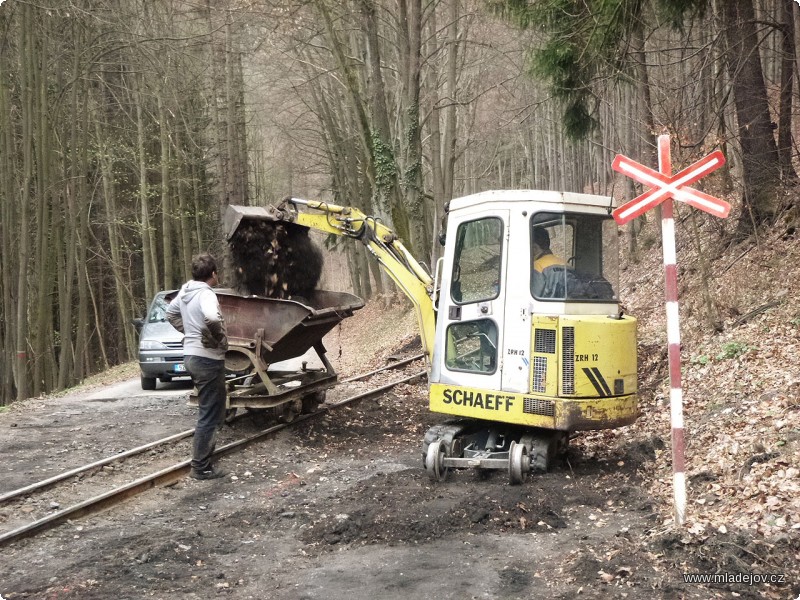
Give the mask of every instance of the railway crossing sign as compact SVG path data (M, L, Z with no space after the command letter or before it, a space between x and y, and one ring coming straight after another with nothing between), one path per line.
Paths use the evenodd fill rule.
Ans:
M688 186L726 163L722 151L718 150L674 175L664 172L663 165L660 172L653 170L623 155L617 155L612 164L613 169L651 188L631 201L616 209L612 213L617 223L621 225L649 210L669 198L679 200L718 217L727 217L731 207L727 202L694 189ZM663 148L659 137L659 164L664 165L670 163L668 142ZM661 156L665 151L666 157Z
M680 334L677 283L677 265L675 243L675 227L673 215L673 199L684 202L718 217L728 217L730 204L688 186L724 164L724 155L718 150L676 174L672 174L669 135L661 135L658 139L659 170L655 171L622 155L617 155L612 164L613 169L651 188L638 197L611 212L617 223L621 225L662 203L662 244L664 260L668 357L670 380L670 405L672 436L673 489L676 524L683 525L685 520L686 498L685 465L684 451L685 447L680 356Z

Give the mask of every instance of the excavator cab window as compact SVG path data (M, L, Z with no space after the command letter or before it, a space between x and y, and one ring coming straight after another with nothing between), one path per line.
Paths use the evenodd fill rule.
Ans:
M604 216L573 213L555 213L539 212L531 217L531 293L536 299L545 300L595 302L617 302L617 297L615 290L618 277L618 264L617 231L612 218Z
M445 356L445 362L448 369L458 371L485 373L494 373L497 367L497 325L490 319L480 319L473 321L451 324L447 330L447 340Z
M502 220L495 217L488 217L460 224L456 233L456 243L451 288L451 298L457 305L491 300L498 297L501 277L501 265L503 230Z

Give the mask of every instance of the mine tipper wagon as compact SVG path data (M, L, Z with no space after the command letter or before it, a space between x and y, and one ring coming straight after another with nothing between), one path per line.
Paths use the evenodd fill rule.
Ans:
M325 392L337 383L337 374L327 358L322 338L345 318L364 305L363 301L352 294L319 290L297 300L284 300L241 294L231 289L215 289L226 324L229 347L225 357L225 365L228 376L227 410L242 408L258 411L283 422L290 422L297 414L313 412L325 398ZM271 365L302 357L312 350L321 363L322 367L310 367L305 360L294 368L275 370ZM196 404L196 397L190 396L190 404Z
M414 305L429 368L429 409L449 417L424 434L421 458L432 479L443 480L451 468L505 469L512 483L521 483L532 470L546 470L574 431L622 427L638 418L637 391L636 319L621 312L618 294L618 230L610 214L615 205L610 197L523 189L480 193L449 201L443 255L431 273L410 254L393 232L378 220L354 208L290 197L277 207L229 207L224 224L228 235L248 221L268 220L353 238L363 243Z

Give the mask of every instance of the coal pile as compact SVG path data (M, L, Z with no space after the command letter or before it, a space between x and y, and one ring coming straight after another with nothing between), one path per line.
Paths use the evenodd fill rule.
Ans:
M234 268L235 289L243 295L255 295L278 299L306 299L318 285L322 270L323 262L322 252L310 239L307 228L290 224L259 220L243 220L229 241Z

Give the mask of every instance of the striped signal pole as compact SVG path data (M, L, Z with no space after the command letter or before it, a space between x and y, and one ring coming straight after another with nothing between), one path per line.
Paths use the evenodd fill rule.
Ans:
M672 198L667 198L662 205L662 241L665 283L666 315L670 392L671 437L672 445L673 480L673 493L676 524L681 525L685 523L686 501L685 457L685 443L683 409L680 347L680 332L677 278L677 263L675 239L675 229ZM659 171L669 177L672 173L669 135L661 135L658 139L658 149Z
M680 332L678 302L675 238L675 227L673 215L673 198L718 217L724 218L728 216L731 207L727 202L694 189L688 186L726 163L724 156L719 150L714 152L674 175L672 171L669 135L661 135L658 139L659 172L622 155L617 155L612 164L613 169L651 188L629 202L615 209L611 215L621 225L662 203L662 244L664 260L669 372L670 376L670 400L674 503L677 525L684 525L686 508L685 449L680 353Z

